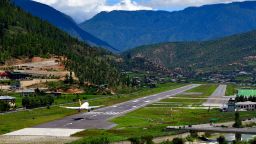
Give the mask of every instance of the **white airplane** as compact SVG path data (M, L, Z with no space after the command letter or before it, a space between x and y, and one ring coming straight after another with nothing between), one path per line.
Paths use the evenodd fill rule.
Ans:
M88 110L89 113L91 110L104 106L103 105L99 106L89 106L89 104L90 103L86 102L82 104L80 98L79 101L80 107L62 107L65 108L69 109L78 110L80 112L82 110Z

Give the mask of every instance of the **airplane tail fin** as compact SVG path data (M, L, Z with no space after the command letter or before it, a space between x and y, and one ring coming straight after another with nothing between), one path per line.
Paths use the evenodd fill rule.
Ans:
M81 100L79 98L79 104L81 108L82 105Z

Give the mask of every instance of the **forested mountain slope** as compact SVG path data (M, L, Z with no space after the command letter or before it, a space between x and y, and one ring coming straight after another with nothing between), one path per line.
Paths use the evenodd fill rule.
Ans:
M91 19L81 24L81 27L88 32L102 39L122 51L132 48L144 45L166 42L185 41L196 41L209 40L249 31L256 29L256 1L247 1L245 2L238 2L226 4L222 4L208 5L200 7L193 7L180 11L173 12L161 11L122 11L102 12Z
M9 0L1 0L0 3L0 63L4 63L7 59L14 58L25 57L42 56L55 55L64 56L69 59L66 63L67 68L70 69L76 73L82 83L83 82L88 81L97 84L109 84L116 85L119 81L119 72L115 67L113 63L115 56L108 52L103 49L97 48L93 48L88 45L81 42L56 28L47 22L43 21L38 18L34 17L13 5Z
M83 30L74 22L72 18L64 14L49 6L30 0L11 0L15 3L14 4L20 7L24 10L30 13L34 16L36 16L42 19L47 21L53 25L68 33L73 36L80 39L81 40L86 42L89 44L103 47L113 51L118 51L118 50L114 48L107 43L94 36Z
M240 63L243 61L253 59L255 60L256 56L256 31L249 32L211 41L199 42L185 42L165 43L146 46L139 47L128 51L122 54L124 55L128 55L131 57L140 57L150 59L150 60L163 65L169 68L175 68L180 67L184 69L188 69L213 68L224 69L223 65L224 66L229 66Z

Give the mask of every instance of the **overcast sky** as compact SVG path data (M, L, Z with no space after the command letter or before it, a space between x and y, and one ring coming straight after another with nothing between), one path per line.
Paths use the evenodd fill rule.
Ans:
M222 3L227 3L237 1L245 1L243 0L34 0L51 6L60 11L70 16L76 21L79 23L92 17L96 14L102 11L123 10L131 10L129 11L138 10L166 10L171 11L176 10L180 10L190 6L199 6L207 4Z

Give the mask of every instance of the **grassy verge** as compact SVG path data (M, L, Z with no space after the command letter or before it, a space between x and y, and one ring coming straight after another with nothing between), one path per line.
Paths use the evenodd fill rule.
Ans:
M121 95L117 95L112 97L108 97L100 99L89 101L91 105L103 105L107 106L112 105L123 102L134 99L159 93L170 90L184 86L186 84L169 83L165 83L167 84L160 84L156 87L158 88L148 89L150 88L145 88L133 93L129 94Z
M84 143L92 139L103 136L108 138L111 142L126 140L132 137L151 136L156 137L169 135L176 134L175 132L171 132L165 131L166 126L192 125L195 124L209 123L211 119L218 119L218 122L226 122L234 120L234 113L225 113L221 112L217 109L213 109L209 111L202 109L193 109L171 108L166 105L159 107L153 107L151 104L150 106L137 110L126 115L112 120L113 122L119 125L111 130L89 130L83 131L74 135L75 136L83 137L83 138L71 144L77 144ZM188 91L188 93L201 93L196 95L177 95L181 98L186 97L198 98L196 97L206 98L214 92L218 85L210 85L206 84ZM200 104L206 100L195 99L191 99L187 100L183 99L166 99L161 102L172 102L178 104L184 105L193 104ZM255 117L256 113L252 112L241 112L241 118L246 119Z
M198 96L194 96L196 98L206 98L210 96L216 89L218 86L219 85L213 84L205 84L190 90L190 91L187 92L190 93L188 92L193 93L202 93ZM193 95L192 96L189 98L193 98Z
M73 143L82 143L96 137L102 136L106 136L112 141L117 141L126 140L131 137L149 135L157 137L158 136L162 136L174 134L173 132L168 132L164 131L164 128L169 125L192 124L204 122L209 122L208 120L217 113L219 114L219 111L215 111L210 113L206 110L192 110L174 109L168 108L167 104L163 107L158 107L156 108L151 106L144 108L138 110L130 113L125 116L118 118L114 119L113 122L118 124L118 126L110 130L87 130L76 134L75 136L85 137L79 141ZM187 92L190 93L199 93L195 95L185 95L181 94L176 96L181 98L188 97L195 98L199 97L202 98L206 98L214 92L217 87L217 85L210 84L206 84L193 89ZM177 99L166 99L161 102L173 102L180 105L184 105L197 103L200 104L202 100L195 99L191 100ZM198 120L198 115L202 115L201 120ZM206 114L209 118L205 117ZM185 115L185 117L182 116Z
M112 141L119 141L126 140L132 137L151 136L157 137L175 134L174 132L168 132L164 130L166 126L184 125L188 125L205 123L209 123L211 118L218 118L220 122L225 122L234 120L234 113L227 113L226 112L224 116L223 113L216 109L210 111L206 110L193 110L181 109L159 108L146 107L130 113L125 116L114 119L113 121L119 125L111 130L89 130L78 133L74 136L84 137L80 140L73 143L76 144L83 143L93 138L104 136L109 138ZM248 118L255 117L256 115L254 112L241 112L241 118Z
M231 84L227 85L227 87L225 95L228 96L232 96L236 94L237 92L237 87L234 85Z
M161 102L166 102L170 104L165 104L165 106L173 107L182 106L187 106L189 105L194 106L198 106L202 104L202 103L206 101L205 97L206 98L208 98L216 89L218 85L212 84L205 84L207 85L202 85L193 89L189 91L187 91L188 94L182 94L175 96L175 97L162 100ZM184 99L186 98L192 98L190 99ZM192 94L190 96L189 92L190 93ZM195 98L199 98L199 99L197 99ZM202 99L200 99L200 98L204 98ZM160 104L159 106L161 106Z
M84 100L88 100L98 98L102 98L106 96L102 95L91 95L81 94L77 95L71 94L63 94L63 95L59 97L55 97L54 100L54 105L58 105L61 104L70 103L78 101L78 99ZM10 93L12 94L8 94L16 98L16 106L19 107L17 108L22 107L22 98L24 97L19 94L15 93Z
M38 109L27 111L23 111L19 112L0 115L0 134L8 133L9 132L20 129L37 125L43 123L58 119L59 119L68 115L74 114L77 113L76 111L65 109L57 107L52 107L49 109Z

